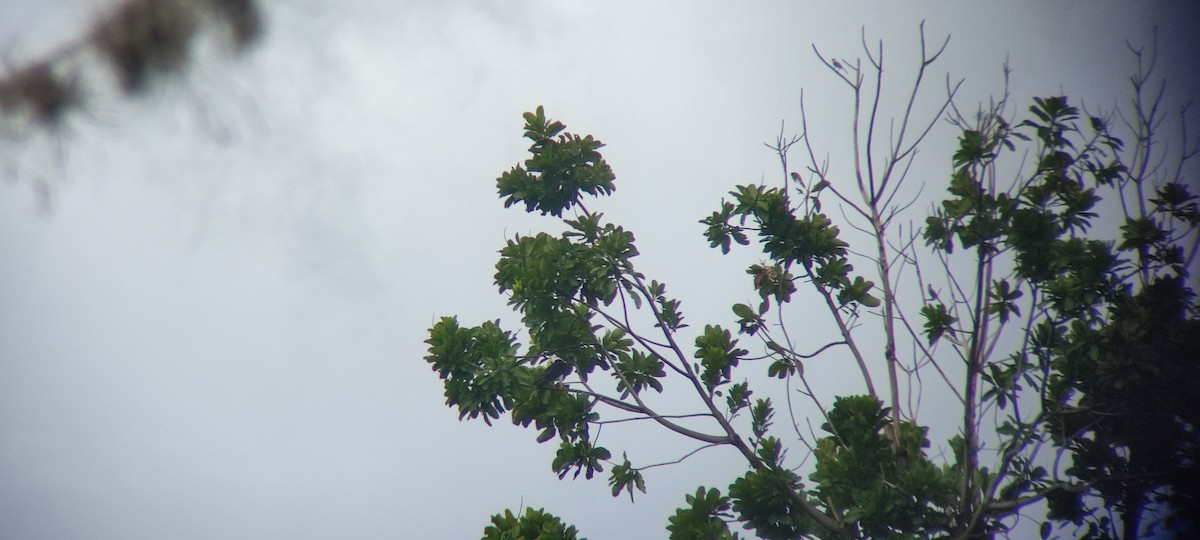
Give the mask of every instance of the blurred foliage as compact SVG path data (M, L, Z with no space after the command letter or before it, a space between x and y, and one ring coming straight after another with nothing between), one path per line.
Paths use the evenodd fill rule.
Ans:
M18 129L54 127L60 124L70 112L83 106L88 92L83 86L82 71L89 67L93 58L99 58L115 77L124 93L134 95L145 93L156 79L187 69L200 31L209 30L224 33L235 52L244 52L259 39L263 31L261 10L256 0L122 0L93 21L88 32L54 50L42 58L10 68L0 73L0 121Z

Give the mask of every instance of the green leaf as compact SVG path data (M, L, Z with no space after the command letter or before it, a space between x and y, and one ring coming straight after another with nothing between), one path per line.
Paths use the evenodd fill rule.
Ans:
M774 410L770 398L756 400L755 404L751 412L751 421L752 431L755 437L759 439L763 438L771 425L774 414Z
M621 360L616 363L616 369L613 375L617 382L617 391L625 395L629 392L640 393L644 388L648 387L662 393L663 387L659 380L666 375L663 361L656 355L648 354L640 350L634 350L629 354L623 355ZM626 387L626 381L630 386Z
M769 540L785 540L797 538L809 534L808 523L802 510L795 505L793 496L801 487L798 477L788 469L772 467L751 471L731 484L729 492L734 511L746 522L747 528L752 528L759 537Z
M506 207L523 202L528 212L538 211L543 215L561 216L562 212L575 206L584 193L595 196L611 194L615 189L613 172L598 150L605 145L589 135L583 137L563 132L565 126L559 122L549 122L540 106L534 113L525 113L525 137L532 141L529 159L497 178L497 189Z
M739 317L738 321L739 325L739 333L754 335L762 328L765 322L751 307L745 304L735 304L732 308L735 314Z
M742 319L752 319L756 318L756 316L752 309L746 304L735 304L732 309L736 316Z
M695 358L700 359L703 369L701 375L701 379L710 390L729 381L731 371L748 352L743 349L736 348L737 340L733 339L730 332L718 326L706 325L704 333L695 340L696 349Z
M556 456L552 462L552 470L557 473L560 479L564 478L568 474L574 473L573 478L578 478L580 473L585 474L585 479L591 479L595 472L603 472L604 468L602 462L611 458L611 453L605 448L593 445L586 440L579 440L573 444L566 441L562 442Z
M731 416L736 415L740 410L749 406L749 397L754 393L749 389L747 381L730 386L726 399L727 407Z
M1121 226L1122 240L1118 246L1120 249L1143 250L1168 238L1167 232L1161 228L1155 219L1147 217L1147 218L1130 218Z
M525 513L519 518L509 510L505 510L504 514L496 514L491 517L491 525L485 528L482 540L587 540L583 538L577 538L577 532L574 526L569 526L565 524L557 517L545 512L541 509L527 508Z
M686 506L677 510L669 519L668 531L670 540L734 540L738 537L731 533L725 520L729 515L730 501L715 488L707 489L700 487L695 494L685 496Z
M612 470L609 482L612 489L612 496L617 497L624 491L629 492L631 503L634 499L633 490L636 489L643 493L647 492L646 491L644 480L640 471L632 467L626 455L623 459L623 463L614 466Z
M945 305L939 302L933 302L922 307L920 311L921 315L925 318L924 331L929 343L932 344L938 340L943 335L948 332L952 335L954 334L953 324L958 320L950 314Z

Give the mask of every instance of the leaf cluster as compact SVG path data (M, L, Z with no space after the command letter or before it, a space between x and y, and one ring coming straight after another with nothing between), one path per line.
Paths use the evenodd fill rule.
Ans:
M1012 275L991 281L981 313L1002 325L1023 315L1018 301L1028 301L1029 309L1024 345L1003 360L979 366L981 380L988 385L982 399L995 401L1002 409L1021 398L1024 388L1040 395L1042 413L1030 418L1016 409L996 429L1009 443L1007 467L1010 483L995 493L1010 500L1032 490L1048 502L1048 519L1088 525L1088 537L1107 535L1116 522L1098 517L1102 510L1118 510L1126 537L1135 534L1143 509L1151 502L1194 514L1200 506L1200 470L1191 457L1200 447L1197 431L1200 394L1191 382L1200 376L1197 307L1194 290L1187 283L1197 248L1184 243L1200 237L1195 195L1179 180L1156 181L1138 162L1151 150L1147 131L1138 132L1130 167L1124 143L1103 119L1091 116L1086 123L1065 97L1035 98L1027 119L1013 127L996 115L960 136L948 198L927 219L924 236L928 245L949 255L957 244L974 250L983 269L1004 257L1012 264ZM954 305L933 299L922 307L925 335L931 344L946 336L971 335L981 319L973 313L965 326ZM1002 192L992 180L999 155L1016 150L1015 141L1035 145L1033 173ZM1070 457L1070 465L1049 473L1071 481L1049 480L1047 470L1020 454L1020 449L1036 448L1047 437L1059 453ZM1091 230L1105 195L1120 202L1119 239L1102 239ZM1148 123L1155 113L1137 110Z
M528 212L537 211L557 217L577 204L582 193L593 195L609 195L614 189L614 174L597 150L604 145L590 135L582 137L564 132L565 126L560 122L550 120L545 115L541 105L533 112L525 114L525 137L533 142L528 150L534 155L521 166L516 166L498 179L497 184L500 196L505 198L505 208L523 201Z
M958 496L956 489L957 470L949 466L936 466L925 456L925 449L930 446L926 428L902 421L899 441L892 440L892 432L887 428L891 411L871 396L838 397L821 429L830 435L818 441L816 451L817 464L811 479L817 487L813 494L833 507L849 509L842 517L865 538L908 538L933 536L950 528L952 512Z
M508 510L503 514L497 514L491 517L491 525L485 528L483 540L587 540L578 536L575 527L566 525L557 517L545 512L541 509L528 508L524 514L518 517Z
M723 253L728 253L732 242L749 245L748 232L756 232L764 253L770 258L770 264L754 264L747 270L762 301L758 309L759 315L768 312L772 300L778 305L790 302L796 287L791 268L798 267L804 271L804 277L835 293L840 306L861 305L871 308L880 306L880 299L871 294L874 283L859 276L852 276L853 266L848 259L848 244L840 238L840 231L828 216L819 211L820 205L795 205L783 190L755 185L741 185L729 193L734 202L722 201L720 209L701 221L706 226L705 235L712 247L720 247ZM752 332L758 328L750 316L737 313L742 319L743 328ZM819 192L828 183L821 181L808 197L819 203Z

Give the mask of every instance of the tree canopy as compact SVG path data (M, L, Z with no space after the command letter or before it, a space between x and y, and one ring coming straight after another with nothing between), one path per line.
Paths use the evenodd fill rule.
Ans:
M730 447L746 469L725 488L700 485L666 523L671 538L982 538L1002 535L1034 513L1042 537L1127 538L1195 526L1200 505L1200 388L1200 307L1194 293L1200 214L1188 161L1198 149L1185 135L1165 154L1162 97L1153 75L1153 52L1137 51L1130 107L1090 114L1062 95L1017 104L1007 94L969 114L960 111L952 84L935 115L918 119L912 105L945 45L929 50L923 36L907 102L889 119L882 112L883 46L850 63L817 55L854 96L852 141L834 151L837 174L817 148L825 142L807 130L772 145L783 166L779 183L737 185L702 222L704 239L723 254L756 243L764 259L745 270L755 301L733 304L726 320L690 322L663 282L639 272L634 233L606 220L596 199L614 194L616 179L597 138L570 133L540 107L524 115L530 157L496 180L503 203L562 222L562 234L516 235L501 249L494 282L521 318L522 330L506 330L496 321L470 326L445 316L430 328L427 361L444 382L446 402L464 419L499 420L534 429L538 443L558 442L551 468L561 478L606 474L613 496L645 491L644 465L598 443L597 428L610 422L647 421L702 448ZM944 194L915 228L909 227L908 173L919 148L952 163ZM543 511L497 514L484 534L487 539L576 538L576 530ZM922 398L921 376L944 386L960 423L950 440L933 441L912 404ZM862 381L860 394L826 397L805 373L805 364L830 356L851 359ZM796 331L796 320L821 311L837 331L833 338ZM957 148L926 148L926 135L945 119L958 133ZM688 391L694 410L665 410L661 393ZM803 428L802 411L813 411L820 432ZM791 166L797 152L805 166Z

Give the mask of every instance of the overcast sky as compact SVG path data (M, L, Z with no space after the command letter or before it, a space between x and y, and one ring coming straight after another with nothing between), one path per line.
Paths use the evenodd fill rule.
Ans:
M811 44L840 59L859 56L860 31L885 42L898 89L907 86L921 19L931 42L953 37L930 82L927 106L944 94L945 72L967 80L958 101L969 108L1001 90L1001 65L1009 59L1015 99L1063 93L1106 108L1123 98L1134 65L1124 40L1147 45L1156 24L1170 88L1195 97L1198 12L1186 2L540 2L267 1L267 35L259 48L239 61L205 53L187 77L133 103L102 94L58 136L3 142L0 190L0 539L239 538L474 538L494 512L523 505L546 508L580 527L592 539L665 537L666 519L698 485L725 487L738 473L736 455L719 448L676 467L647 472L650 492L636 503L610 497L605 480L561 482L549 471L554 446L535 444L535 433L460 421L444 405L440 382L424 361L426 331L437 316L457 314L466 325L492 319L517 321L491 283L497 249L513 234L558 227L501 206L494 178L525 157L520 114L540 104L574 131L597 135L617 176L617 194L593 206L638 234L641 271L668 283L694 323L730 323L728 305L750 296L743 268L756 254L722 258L707 247L697 223L734 184L778 180L778 162L762 143L798 126L801 89L812 117L811 137L837 168L845 165L848 94L814 59ZM106 3L100 0L0 0L0 49L17 61L76 36ZM626 438L631 459L676 459L690 446L648 429ZM950 154L948 129L937 132L915 169L940 191Z

